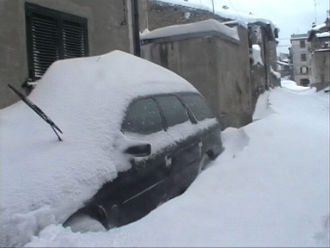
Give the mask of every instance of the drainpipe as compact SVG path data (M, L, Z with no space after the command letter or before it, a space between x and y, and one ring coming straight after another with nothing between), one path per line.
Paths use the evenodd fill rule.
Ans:
M134 51L134 55L139 56L140 58L141 54L140 39L139 20L139 15L138 0L131 0L132 10L132 15L133 33Z

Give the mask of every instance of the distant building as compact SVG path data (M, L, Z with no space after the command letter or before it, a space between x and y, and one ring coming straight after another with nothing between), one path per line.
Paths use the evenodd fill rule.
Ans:
M280 54L278 57L277 64L277 68L280 73L282 78L287 78L287 79L291 78L292 74L292 65L291 61L290 54L284 53L280 53Z
M293 78L297 83L298 84L304 86L309 86L311 82L311 55L310 51L311 45L309 41L308 40L308 35L306 34L294 34L292 35L291 36L291 52L293 68Z
M330 22L330 18L328 17L326 21L322 25L315 26L309 31L308 36L308 40L311 45L311 66L312 70L311 77L311 84L319 89L327 86L330 82ZM329 16L329 10L328 13Z

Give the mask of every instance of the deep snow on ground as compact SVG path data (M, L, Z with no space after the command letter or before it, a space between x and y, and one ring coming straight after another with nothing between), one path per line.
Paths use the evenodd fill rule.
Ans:
M72 233L70 229L57 225L49 225L26 246L175 246L242 246L329 246L329 94L322 92L316 93L314 89L296 87L291 83L289 87L284 82L281 88L277 88L265 93L259 98L254 117L254 122L240 129L228 128L222 134L225 150L195 181L184 194L162 205L137 222L102 233Z

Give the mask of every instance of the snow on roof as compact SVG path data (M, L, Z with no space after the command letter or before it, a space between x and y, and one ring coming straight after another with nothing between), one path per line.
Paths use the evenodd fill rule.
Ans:
M235 41L239 41L240 39L238 34L237 27L231 28L213 19L208 19L210 20L206 20L198 22L186 24L168 26L168 27L159 28L147 33L142 34L141 37L142 40L147 40L163 38L168 37L173 37L193 35L199 34L204 33L202 34L209 33L216 33Z
M326 27L326 23L322 23L322 24L316 26L312 28L313 31L317 31L321 30L321 29Z
M316 49L315 52L329 52L330 50L330 48L319 48L321 49Z
M254 65L261 64L259 65L264 65L263 60L261 54L261 49L260 45L256 44L253 44L252 47L252 53L251 55L253 59L253 63Z
M114 51L106 55L57 61L48 70L29 97L38 106L63 130L63 142L59 142L49 126L21 101L4 109L0 110L0 155L0 244L20 246L30 238L39 228L51 223L62 223L69 215L82 206L83 202L91 198L104 183L116 177L118 172L129 169L127 164L121 162L119 155L114 152L115 141L121 140L123 135L119 132L125 109L133 98L156 93L165 93L182 91L195 92L195 88L184 79L171 71L140 58L118 51ZM16 236L16 241L10 240Z
M318 33L314 34L317 36L315 37L322 38L330 37L330 31L326 32Z
M295 34L291 35L290 41L291 40L304 40L305 38L305 40L308 38L308 34Z
M277 60L277 64L285 66L289 66L290 65L289 62L288 62Z
M273 33L276 28L277 28L275 24L271 21L268 19L255 16L251 14L247 14L236 11L231 7L231 2L228 0L222 0L223 6L221 9L216 8L215 10L215 14L221 17L228 19L235 20L239 23L244 25L245 26L250 23L261 23L268 24L271 26ZM167 3L173 5L179 5L197 9L200 9L208 11L213 11L212 4L206 5L204 1L199 1L191 2L193 1L173 0L154 0L154 1Z

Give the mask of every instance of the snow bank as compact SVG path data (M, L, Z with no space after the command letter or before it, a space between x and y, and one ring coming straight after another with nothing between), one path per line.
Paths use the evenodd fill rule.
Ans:
M46 228L27 245L31 247L59 246L140 247L168 247L172 246L197 247L314 247L329 246L329 94L310 90L304 94L293 89L277 88L264 94L258 102L256 109L264 115L259 115L258 120L240 129L228 128L221 134L226 149L211 166L201 174L184 194L164 204L139 221L104 233L74 233L60 226L52 225Z
M155 93L163 93L183 91L193 92L197 91L187 81L175 74L159 66L120 51L115 51L105 55L94 57L65 60L54 63L45 74L29 97L35 103L48 114L63 131L63 142L58 142L56 137L48 125L42 120L22 102L18 103L0 111L0 149L1 153L0 162L0 246L19 246L28 241L31 236L37 234L40 229L52 223L61 223L70 215L82 206L85 201L91 198L104 183L115 178L118 172L129 169L130 164L122 163L121 153L114 151L114 147L124 139L119 131L124 112L132 98Z
M296 82L291 80L286 80L282 79L281 82L281 86L288 89L293 90L295 92L310 92L311 90L311 88L310 87L298 86Z
M231 28L213 19L207 20L193 23L177 25L168 26L168 27L159 28L141 35L141 39L144 40L154 39L168 37L197 34L200 33L215 32L225 36L226 37L238 41L240 40L237 29L236 27Z
M260 45L256 44L253 44L252 47L252 53L253 65L259 65L257 64L264 65L261 54L261 49Z
M281 74L277 71L271 66L270 65L270 70L273 75L278 79L281 79Z

